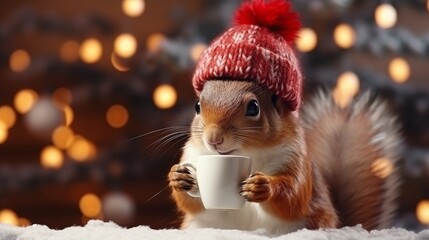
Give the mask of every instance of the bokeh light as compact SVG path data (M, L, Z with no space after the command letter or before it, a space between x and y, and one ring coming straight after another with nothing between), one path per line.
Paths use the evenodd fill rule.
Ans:
M62 60L69 63L78 60L79 56L79 47L80 47L78 42L73 40L68 40L61 46L60 51L60 56Z
M344 107L348 105L359 90L359 79L355 73L349 71L343 73L338 77L337 84L333 92L334 99L337 104L341 107Z
M82 44L80 48L79 54L82 60L87 63L94 63L100 60L103 50L100 41L94 38L90 38L85 40Z
M423 224L429 224L429 200L422 200L417 204L416 211L416 215L418 220Z
M172 85L166 84L161 84L154 90L153 97L154 104L159 108L162 109L167 109L172 107L176 104L177 98L177 93L175 89Z
M115 53L119 56L124 58L128 58L134 55L137 49L137 41L134 35L127 33L123 33L116 37L115 41L114 42L114 47Z
M402 83L408 80L410 75L410 67L408 63L405 59L398 57L391 60L388 67L389 74L394 81L398 83Z
M386 158L379 158L374 161L371 166L372 172L374 175L382 179L383 179L391 175L394 169L393 163L388 159Z
M192 60L196 62L200 57L203 52L208 46L206 44L202 43L196 43L198 44L194 44L190 49L190 55Z
M18 217L16 213L13 210L9 209L4 209L0 211L0 223L7 224L15 226L17 226L19 222L18 221Z
M74 119L74 114L73 110L70 106L66 105L62 107L62 109L64 113L64 122L65 126L70 126L72 123Z
M109 125L115 128L120 128L127 124L129 118L129 114L127 109L123 106L118 104L114 105L113 105L107 110L106 115L106 119Z
M57 169L62 167L63 166L64 158L63 154L60 150L53 146L48 146L44 148L43 148L40 155L40 160L41 164L44 168L48 168Z
M146 46L149 52L155 53L159 51L163 42L166 38L163 34L159 33L154 33L150 35L149 36L147 39Z
M387 3L381 3L375 10L375 21L378 26L385 29L393 27L396 24L397 20L397 12L396 10L391 4Z
M71 91L68 88L62 87L58 88L57 88L52 95L52 98L55 103L60 106L69 105L72 103L73 96Z
M16 116L15 112L12 107L6 105L0 107L0 121L2 121L5 125L8 128L12 128L16 121Z
M100 215L102 207L101 201L99 197L96 195L92 193L88 193L84 195L80 199L79 203L79 207L83 215L90 218L94 218Z
M12 71L17 72L21 72L27 69L31 63L31 59L29 54L27 51L20 49L16 50L11 54L9 61L9 64Z
M8 128L7 128L5 123L1 120L0 121L0 144L4 143L7 140L8 136Z
M130 17L135 17L140 16L143 12L145 8L145 2L142 0L123 0L122 3L122 9L125 14Z
M295 43L298 50L302 52L308 52L312 50L316 47L318 39L317 40L317 36L314 30L310 28L303 28L299 31L298 36L298 38L297 38Z
M78 135L74 135L73 141L69 148L67 149L67 153L70 157L76 161L81 162L93 159L96 155L97 154L97 150L94 144L83 137Z
M349 48L353 46L355 42L356 36L356 34L353 28L353 27L348 24L343 23L338 25L337 25L334 30L334 39L337 45L342 48Z
M52 141L55 146L60 149L66 149L70 147L73 142L74 138L74 133L72 129L66 126L59 126L53 131L52 136Z
M37 101L39 97L37 93L34 90L30 89L23 89L16 93L16 94L14 98L14 106L17 112L24 114L31 110L31 109Z
M122 63L120 58L113 52L111 55L111 62L113 67L117 70L121 72L124 72L129 70L130 68Z

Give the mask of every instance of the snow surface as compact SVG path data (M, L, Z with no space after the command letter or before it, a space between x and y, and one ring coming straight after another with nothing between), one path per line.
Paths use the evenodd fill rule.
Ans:
M16 227L8 225L0 224L0 240L100 240L131 240L154 239L158 240L169 239L244 239L248 240L259 239L307 240L308 239L326 240L330 239L335 240L340 240L344 239L351 240L369 239L380 240L397 240L410 239L425 240L429 239L429 229L416 233L402 229L396 228L381 230L367 231L358 226L339 229L315 230L309 230L305 229L285 235L271 238L264 234L263 230L250 232L235 230L207 229L185 230L172 229L156 230L152 229L147 226L141 226L130 228L123 228L112 222L105 222L97 220L91 220L85 227L77 226L70 227L60 230L55 230L42 225L33 225L26 227Z

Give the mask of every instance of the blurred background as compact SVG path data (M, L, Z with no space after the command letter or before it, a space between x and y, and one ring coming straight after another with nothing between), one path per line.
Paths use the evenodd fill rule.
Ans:
M170 167L179 160L181 147L187 139L186 129L194 114L193 107L196 99L190 81L197 58L214 37L230 26L231 18L240 0L111 0L74 1L70 0L0 1L0 222L23 226L31 224L43 224L55 229L75 225L83 225L90 219L112 220L123 226L148 225L153 228L178 227L178 214L170 197L166 177ZM296 43L305 77L305 93L308 98L319 88L333 90L339 105L347 105L352 97L368 89L387 101L398 116L404 138L400 163L400 173L403 180L399 201L400 207L394 225L417 231L427 227L429 218L429 0L358 1L348 0L296 0L292 3L301 16L304 26ZM381 178L388 177L393 168L387 158L374 161L374 174Z

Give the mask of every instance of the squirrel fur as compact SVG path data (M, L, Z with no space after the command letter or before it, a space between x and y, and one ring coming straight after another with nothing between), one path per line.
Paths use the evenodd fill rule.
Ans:
M389 113L386 105L380 101L371 99L369 94L364 94L349 105L343 108L336 105L331 94L321 92L313 100L306 103L299 114L289 110L289 106L266 88L254 82L212 80L206 82L199 98L198 109L191 126L191 135L184 147L180 163L173 166L168 175L173 198L183 216L182 228L215 228L249 230L264 229L269 234L278 235L304 228L312 229L331 228L360 224L367 229L376 229L390 226L396 206L395 200L399 183L395 164L398 158L398 150L400 139L395 117ZM200 199L189 196L186 191L198 189L198 182L188 169L180 164L186 162L195 163L198 156L209 154L232 154L252 157L252 175L243 182L240 193L247 201L241 210L205 210ZM389 162L389 174L381 177L374 171L376 162L379 158ZM247 116L250 104L256 99L259 109L258 116Z

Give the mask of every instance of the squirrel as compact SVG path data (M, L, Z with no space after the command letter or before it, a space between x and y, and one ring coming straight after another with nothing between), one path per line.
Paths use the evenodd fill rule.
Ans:
M253 0L242 5L236 12L236 25L214 40L201 56L192 80L198 99L195 108L196 112L190 128L190 137L183 148L180 163L172 166L168 176L173 198L183 216L182 229L211 228L248 230L264 229L268 234L275 235L283 234L302 229L334 228L359 224L368 229L376 229L390 226L396 206L395 200L399 182L395 164L397 160L400 141L396 119L382 101L372 99L369 94L363 94L347 106L337 106L331 93L322 92L301 107L302 77L299 64L291 45L300 26L297 14L290 10L290 3L280 0ZM240 194L247 202L241 210L206 210L200 198L189 196L186 191L196 191L199 187L194 173L181 163L195 163L198 156L214 154L226 155L231 154L252 157L251 174L240 186ZM380 158L390 171L381 177L377 174Z

